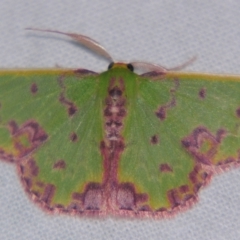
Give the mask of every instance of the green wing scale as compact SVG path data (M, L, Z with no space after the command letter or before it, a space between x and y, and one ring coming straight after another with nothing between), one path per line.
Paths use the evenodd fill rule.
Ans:
M138 75L129 70L126 64L115 63L108 71L99 74L86 70L38 70L0 71L0 159L16 164L21 181L30 198L48 212L76 214L82 216L117 215L133 217L164 217L188 208L197 201L199 190L208 184L213 174L240 165L240 77L169 72L159 74L155 72Z

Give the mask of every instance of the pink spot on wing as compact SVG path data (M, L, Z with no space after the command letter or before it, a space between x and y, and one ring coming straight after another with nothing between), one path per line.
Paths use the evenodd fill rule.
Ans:
M236 114L239 119L240 117L240 107L238 107L236 111Z
M168 198L171 204L172 208L174 208L180 205L181 204L181 200L176 189L171 189L173 190L169 190L167 193Z
M179 187L179 191L182 193L187 193L189 190L189 186L187 185L183 185Z
M77 196L82 200L82 202L84 209L89 210L98 210L102 208L103 200L103 195L102 188L101 184L95 183L89 183L86 187L84 192L81 196ZM75 198L76 200L76 196L75 194Z
M155 144L159 143L159 139L158 135L153 135L150 140L151 144L155 145Z
M159 168L160 172L173 172L173 170L171 166L167 163L163 163L165 164L160 164Z
M83 193L73 192L72 194L72 198L73 202L72 202L69 207L72 211L74 209L80 211L87 210L94 214L94 212L96 212L103 208L103 200L104 202L103 195L103 190L102 185L98 183L90 182L85 187L85 189Z
M39 147L43 142L47 140L48 136L42 127L34 120L29 120L24 123L20 126L19 127L15 120L10 120L7 125L10 135L13 146L11 147L13 147L12 151L9 151L5 149L0 147L0 159L10 162L15 162L20 161L21 158L26 156Z
M77 108L73 105L72 105L68 108L68 112L69 116L70 116L74 115L77 110Z
M78 137L76 133L74 132L72 132L69 137L72 142L76 142L78 139Z
M147 194L137 194L134 185L131 183L123 183L118 185L117 198L117 204L119 208L119 209L132 210L133 210L138 203L140 203L144 202L148 200L148 198Z
M50 184L46 185L46 186L43 193L41 197L41 201L49 205L50 205L52 199L54 195L56 187L52 184Z
M227 134L226 130L222 129L218 129L215 137L207 128L200 126L196 128L195 128L190 135L182 139L182 144L185 149L193 156L195 160L202 163L202 164L211 165L211 161L212 157L216 154L218 146L220 145L222 140L226 135ZM204 144L209 147L208 148L204 150L202 150L203 143Z
M61 169L65 169L66 167L66 162L63 160L58 160L58 161L54 163L53 168L56 169L60 170Z
M156 116L162 121L166 118L166 108L164 107L160 107L160 109L156 112Z
M72 198L73 200L82 201L83 197L84 196L80 193L75 192L73 193L72 194Z
M43 188L45 185L43 182L37 181L36 184L38 187Z
M36 160L30 159L27 164L28 164L28 166L30 170L32 176L37 176L39 172L39 169L35 161Z
M200 99L204 99L206 96L206 89L205 88L201 88L199 91L198 96L199 94Z
M12 120L8 123L9 131L13 136L17 131L18 129L18 127L17 123L13 120Z
M74 71L75 74L76 72L76 74L81 76L84 75L94 75L92 76L97 75L98 75L98 73L85 69L78 69Z
M176 99L175 95L177 90L179 87L179 81L176 77L176 79L174 79L173 86L170 90L169 92L170 94L169 98L170 97L169 101L162 105L158 107L159 108L155 111L155 115L162 121L164 121L167 117L167 113L169 110L177 105Z
M195 172L193 171L189 173L189 178L192 183L195 184L197 183L197 177Z
M32 83L31 88L30 86L30 90L32 94L36 94L38 91L38 87L36 83Z
M66 88L64 84L64 76L61 76L58 80L58 82L61 88L62 88L62 92L60 94L59 99L60 103L67 107L67 111L69 116L72 117L77 111L77 106L74 104L75 103L66 98L65 94L66 90Z
M30 189L32 186L32 180L29 178L25 177L21 179L22 181L22 182L26 188Z

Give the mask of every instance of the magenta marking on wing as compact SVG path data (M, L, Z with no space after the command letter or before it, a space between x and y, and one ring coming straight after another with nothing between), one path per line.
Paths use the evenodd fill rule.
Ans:
M58 78L58 83L60 87L62 90L62 91L59 96L59 100L61 104L62 104L67 108L67 112L70 117L72 117L77 111L78 110L76 105L73 102L66 98L65 94L66 92L66 86L64 84L65 75L64 74L62 75Z
M30 178L24 177L23 176L22 181L23 185L28 189L30 189L32 186L32 180Z
M179 191L182 193L186 193L190 191L188 190L190 190L188 185L183 185L179 187Z
M66 167L66 162L65 161L61 159L61 160L56 161L53 165L53 169L62 170L60 169L65 169Z
M48 136L45 132L36 121L32 120L28 120L28 121L24 123L21 127L17 129L17 131L13 133L13 139L16 140L15 143L15 148L19 150L20 154L19 157L21 157L25 156L37 148L44 142L47 140ZM29 143L31 144L29 147L23 146L21 142L17 140L19 139L18 138L26 134L28 137Z
M160 107L156 113L156 115L162 122L166 117L166 107Z
M239 119L240 117L240 108L239 106L236 110L236 115Z
M81 76L85 76L89 75L93 76L100 75L98 73L85 69L78 69L74 71L75 74Z
M157 111L155 111L155 115L162 121L164 121L166 119L167 115L167 111L172 108L176 106L176 101L175 94L177 90L179 87L179 81L176 77L173 82L173 86L170 90L170 98L169 102L165 103L167 104L163 104L163 105L158 107Z
M67 108L68 114L70 117L74 115L76 113L77 109L77 108L74 104L74 103L65 98L63 91L60 95L59 100L61 103L62 104L66 106Z
M159 143L159 136L155 134L155 135L152 136L150 140L150 143L154 145Z
M54 193L56 189L56 187L52 184L47 184L41 197L41 201L47 204L48 205L50 205L52 199L54 195Z
M17 124L14 120L10 120L12 121L9 121L8 126L10 134L14 135L17 131L18 129L18 125Z
M200 89L198 94L200 99L205 99L206 97L206 89L204 88L202 88Z
M148 198L147 194L137 194L135 188L134 184L130 183L119 183L117 187L117 195L116 200L117 198L117 204L116 204L119 209L132 210L134 210L139 203L145 202L149 199Z
M27 163L29 170L30 170L31 176L37 176L39 172L39 169L34 159L30 159Z
M154 79L155 78L160 78L160 79L164 77L165 77L166 73L164 72L159 72L154 71L150 72L144 73L139 76L144 77L150 78L149 77Z
M173 172L173 170L171 166L167 163L162 163L164 164L160 164L159 168L160 172Z
M32 83L30 89L30 90L32 94L36 94L38 91L38 87L36 83Z
M167 194L169 200L171 204L171 207L174 208L180 205L181 205L181 200L178 194L177 189L171 189L173 190L169 190Z
M39 123L34 120L29 120L24 123L19 127L15 120L11 120L8 124L9 133L10 133L12 139L13 145L16 151L14 155L10 153L7 153L4 149L0 148L0 158L6 161L11 162L19 161L22 158L28 155L38 148L41 144L47 140L48 136L46 132L44 130L39 124ZM28 140L28 144L20 139L23 137Z
M221 144L222 139L226 136L227 132L223 129L219 129L216 134L216 136L215 136L206 128L201 126L196 128L195 128L190 135L182 139L182 146L193 156L195 160L199 162L207 165L211 165L211 163L210 159L216 154L218 146ZM206 142L210 143L209 144L209 148L207 151L203 152L201 150L201 146Z
M78 135L74 132L72 132L69 137L71 142L77 142L78 140Z
M104 191L103 186L99 183L95 183L91 182L93 183L88 183L85 187L85 189L83 193L74 192L72 195L72 202L69 206L69 208L72 208L74 205L75 207L77 206L78 211L84 211L88 210L93 211L92 214L94 214L98 209L98 211L102 209L103 208L104 198Z

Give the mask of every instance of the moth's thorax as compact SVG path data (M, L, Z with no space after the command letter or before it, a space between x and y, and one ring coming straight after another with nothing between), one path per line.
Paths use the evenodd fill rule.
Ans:
M108 146L111 141L121 141L121 139L120 132L123 126L123 118L124 118L126 114L125 104L124 89L125 91L124 82L122 78L115 79L117 78L111 78L109 87L108 88L108 95L105 101L106 106L104 110L105 124L105 128L106 134L105 139L108 144L107 143Z

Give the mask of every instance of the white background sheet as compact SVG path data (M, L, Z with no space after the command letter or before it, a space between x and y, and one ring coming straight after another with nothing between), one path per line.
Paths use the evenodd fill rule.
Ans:
M85 68L95 71L102 71L106 69L108 63L95 55L59 36L47 34L31 33L24 31L24 27L34 27L47 28L80 33L90 36L103 44L116 59L128 61L135 60L142 60L157 63L168 67L177 66L196 54L198 57L197 61L185 70L190 71L240 74L240 0L210 0L206 1L178 0L174 1L164 0L123 0L119 1L113 0L98 1L94 0L36 0L32 1L22 0L0 0L0 68L34 68L53 67L57 64L63 67L78 67ZM240 168L215 177L210 186L200 192L200 202L188 211L168 220L133 220L109 218L99 220L67 216L50 216L43 212L28 199L23 190L16 174L14 166L0 162L0 239L150 239L229 239L240 239Z

